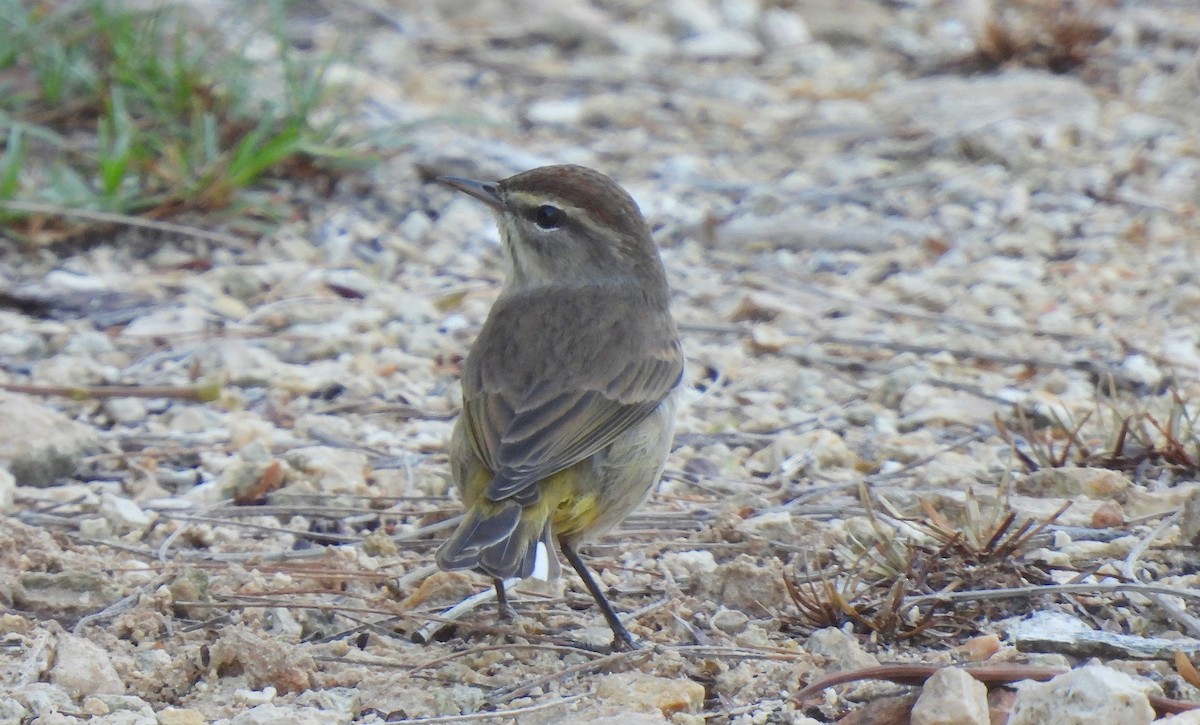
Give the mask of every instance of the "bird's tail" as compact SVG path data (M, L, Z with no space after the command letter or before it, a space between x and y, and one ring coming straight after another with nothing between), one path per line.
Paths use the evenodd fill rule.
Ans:
M543 580L558 577L561 570L551 536L549 513L541 506L524 507L513 501L496 502L482 501L470 507L462 523L436 553L436 562L443 570L477 569L497 579L536 577Z

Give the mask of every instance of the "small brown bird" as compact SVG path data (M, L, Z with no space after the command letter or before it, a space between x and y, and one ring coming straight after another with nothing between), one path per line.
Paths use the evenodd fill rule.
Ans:
M517 577L551 578L560 575L554 542L591 592L614 634L613 648L633 648L633 640L578 554L579 543L619 524L646 496L660 476L673 438L675 405L684 363L663 266L647 225L634 200L608 176L583 167L566 165L537 168L494 183L445 176L439 180L490 205L497 216L507 267L503 288L463 366L463 411L453 431L449 450L452 473L467 510L464 520L436 554L437 564L444 570L477 569L494 578L502 616L511 614L502 580Z

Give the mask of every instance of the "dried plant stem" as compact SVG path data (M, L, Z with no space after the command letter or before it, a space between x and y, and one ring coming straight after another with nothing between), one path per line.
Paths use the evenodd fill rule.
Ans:
M1021 598L1054 594L1099 594L1121 592L1136 593L1144 595L1159 594L1178 597L1200 602L1200 591L1159 585L1124 582L1112 583L1046 585L1031 587L1015 587L986 590L962 591L913 596L904 600L907 606L936 602L987 600L992 599Z
M1182 512L1178 511L1165 519L1133 548L1122 563L1121 570L1125 577L1131 581L1140 581L1136 573L1136 564L1151 542L1160 536L1181 517ZM1164 611L1171 620L1184 629L1193 637L1200 638L1200 621L1162 594L1154 593L1146 595Z
M248 241L235 236L174 223L158 221L130 215L68 207L47 203L13 200L0 200L0 209L15 212L33 214L43 214L64 217L71 217L93 222L145 229L190 237L240 249L246 247Z
M129 386L125 385L65 386L48 386L18 383L0 383L0 389L21 394L66 397L76 400L101 399L121 397L174 399L198 402L212 402L220 397L221 384L215 381L186 386Z
M437 620L428 622L411 634L410 638L413 642L423 644L429 642L444 628L466 614L483 604L496 598L496 590L490 587L465 599L452 607L441 615ZM504 588L508 589L519 583L520 579L515 578L503 581Z
M811 683L796 693L793 699L799 703L828 687L869 679L881 679L899 684L920 685L944 666L917 664L888 664L880 666L832 673ZM987 685L995 686L1008 684L1022 680L1047 681L1067 671L1063 668L1015 664L1013 665L979 666L963 668L975 679ZM1200 708L1199 704L1150 694L1149 699L1152 706L1159 715L1179 713Z

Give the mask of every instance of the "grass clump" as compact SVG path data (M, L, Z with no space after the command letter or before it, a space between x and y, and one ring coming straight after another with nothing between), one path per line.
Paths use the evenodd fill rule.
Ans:
M1025 559L1035 541L1066 509L1066 504L1044 521L1022 519L1002 500L982 503L969 493L961 521L953 521L929 502L922 502L923 517L891 518L908 526L909 534L902 536L868 507L874 538L860 541L853 536L835 551L841 562L828 571L785 578L786 589L798 612L784 622L807 633L823 627L840 627L846 624L886 642L922 639L933 641L978 632L984 622L999 620L1014 613L1003 604L982 597L977 601L938 601L936 594L1013 587L1033 587L1053 583L1050 576L1040 564Z
M299 58L285 35L278 5L244 42L214 28L203 28L179 6L165 5L150 9L134 8L116 0L45 3L0 0L0 215L8 234L28 242L54 241L88 230L88 223L39 210L39 205L163 219L187 211L215 211L246 204L248 191L270 174L312 170L314 161L347 157L337 145L337 122L317 123L313 117L324 92L326 63ZM236 44L253 40L261 47L265 36L273 50L250 55Z
M1171 386L1164 395L1149 397L1121 397L1113 385L1105 397L1098 399L1095 413L1087 412L1074 421L1049 410L1043 415L1026 413L1018 408L1014 424L996 419L997 429L1028 472L1054 468L1083 467L1103 468L1137 474L1142 478L1158 479L1168 472L1173 477L1193 477L1200 472L1200 421L1195 400L1188 399L1180 389Z

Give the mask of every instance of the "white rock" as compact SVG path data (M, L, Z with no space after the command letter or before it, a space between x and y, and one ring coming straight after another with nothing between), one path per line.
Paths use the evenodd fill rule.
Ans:
M726 23L741 28L751 28L761 16L760 0L721 0L720 5L721 13Z
M204 305L205 310L219 317L231 320L241 320L248 316L250 311L248 306L240 300L229 295L216 293L209 299L205 300Z
M15 694L19 702L23 704L30 712L40 714L71 710L73 705L71 696L61 687L55 684L43 682L29 682L21 685Z
M144 400L137 398L113 398L106 401L104 405L104 411L114 423L131 424L143 421L147 416L148 409Z
M742 612L721 607L710 619L710 623L713 628L731 634L736 634L745 629L749 621L749 616Z
M798 435L799 442L798 449L806 452L816 466L822 469L843 468L850 468L858 463L858 457L846 444L845 440L835 432L827 429L818 429Z
M166 337L172 339L182 335L201 335L208 327L210 316L207 312L195 306L181 306L156 309L134 320L120 332L120 337L124 339L147 339L155 337Z
M1200 369L1200 348L1190 332L1177 333L1178 338L1165 340L1162 344L1162 354L1169 365L1176 367L1191 367L1195 369Z
M911 725L989 725L990 721L987 697L987 687L960 668L951 667L939 670L926 682L911 712Z
M268 610L267 629L274 634L298 642L303 633L303 627L289 609L282 607L275 607Z
M234 693L234 699L242 704L255 705L260 705L269 703L273 701L277 695L277 690L273 687L269 686L261 690L237 689Z
M801 16L794 12L780 8L768 8L763 14L761 22L761 33L768 45L773 48L785 48L805 45L811 43L813 39L808 27Z
M15 698L7 695L0 695L0 722L9 723L16 723L25 721L24 718L29 714L25 707Z
M42 280L42 287L55 290L63 292L78 291L97 292L106 290L108 286L101 278L88 274L81 274L62 269L57 269L47 273Z
M1115 128L1125 142L1142 143L1168 135L1177 133L1181 130L1177 124L1166 118L1137 112L1121 114L1115 121Z
M683 54L690 57L704 59L752 59L762 55L763 47L755 37L748 32L726 28L722 28L688 38L679 45Z
M53 451L53 457L64 457L63 465L69 465L78 452L93 448L97 443L95 431L75 421L28 396L0 391L0 459L11 461L22 459L31 461L43 459ZM53 480L22 481L22 485L49 485ZM9 471L16 476L16 468L10 466Z
M1140 353L1131 355L1122 361L1121 368L1126 377L1148 388L1157 388L1163 380L1163 372L1148 358Z
M693 551L670 552L663 555L659 560L662 565L675 576L694 577L698 575L712 572L716 570L717 564L711 551L703 550L691 550Z
M618 49L628 58L640 59L649 56L662 56L670 54L674 49L674 44L671 38L664 33L660 33L648 28L629 25L621 25L614 29L611 39Z
M558 0L557 2L534 5L539 11L526 14L526 28L535 35L547 38L559 47L578 47L582 46L598 48L611 46L611 32L614 24L607 15L591 4L582 0Z
M912 430L932 424L960 424L970 426L984 424L991 420L996 413L1001 412L1001 407L996 403L965 392L947 390L943 388L919 382L906 391L900 404L900 410L903 417L900 423L901 430Z
M356 451L324 446L310 446L290 451L286 457L288 463L307 477L314 479L321 492L326 494L337 493L362 494L366 491L366 473L369 467L366 454Z
M235 412L228 415L225 427L227 428L231 444L238 448L242 448L260 440L264 445L269 446L275 445L279 436L279 431L273 423L255 415L242 412Z
M0 468L0 513L11 513L13 509L15 495L16 481L14 476L5 468Z
M101 384L114 378L120 374L119 369L106 364L99 359L90 355L73 355L62 354L49 356L36 362L32 367L31 379L57 385L80 386Z
M732 560L719 565L715 574L702 584L713 590L715 600L730 608L737 609L759 616L765 613L776 612L794 606L780 580L784 575L782 563L776 557L757 558L744 553Z
M998 214L1000 220L1009 223L1016 223L1028 215L1030 208L1030 188L1024 183L1018 182L1011 185L1006 192Z
M108 695L103 694L87 698L86 702L95 703L98 709L106 709L111 715L103 720L104 724L122 725L127 722L131 725L141 725L155 722L154 711L150 704L141 698L133 695Z
M1058 725L1096 725L1100 723L1119 723L1123 725L1147 725L1154 720L1155 712L1148 699L1148 693L1157 689L1153 684L1102 665L1088 665L1060 675L1045 683L1030 682L1019 687L1007 725L1043 725L1047 723Z
M703 686L685 677L676 678L660 677L637 672L600 675L595 688L595 697L602 702L618 703L636 711L667 714L679 712L692 712L698 710L704 701L705 693Z
M720 29L724 24L723 20L712 4L703 0L671 0L665 7L672 29L676 31L678 37L684 37L706 33Z
M356 269L343 269L327 270L322 276L326 284L332 285L353 291L365 297L379 289L379 282L361 271Z
M216 429L223 428L223 417L219 412L203 406L190 405L186 406L172 406L166 417L166 423L171 431L179 433L207 433Z
M172 707L167 707L157 713L157 725L204 725L207 721L203 714L197 710L191 709L183 709Z
M152 524L155 517L145 511L135 502L130 499L109 493L102 493L100 502L99 511L115 532L120 533L144 529Z
M407 215L401 222L398 229L401 236L406 240L412 242L423 242L434 225L427 214L421 211L416 211Z
M125 686L118 674L107 652L99 646L86 639L63 632L58 639L54 663L51 669L49 679L51 683L62 688L75 700L91 695L116 695L125 693Z
M857 639L836 628L829 627L815 631L806 642L805 649L812 654L823 656L829 660L831 670L839 671L878 666L879 662L874 656L863 650Z
M1131 635L1094 629L1080 619L1062 612L1040 611L1028 617L1007 623L1008 636L1014 645L1023 651L1056 652L1068 653L1078 658L1114 656L1114 652L1126 659L1167 659L1174 651L1194 652L1200 643L1196 639L1153 637ZM1100 557L1089 557L1094 560Z
M1031 288L1036 288L1044 273L1044 266L1040 262L1021 259L1013 259L998 257L994 257L979 262L977 267L979 279L987 281L999 286L1023 290Z
M35 332L22 330L0 334L0 358L32 360L44 357L47 353L48 347L43 336Z
M790 542L796 538L796 530L790 514L786 510L766 513L743 520L736 528L740 531L774 541Z
M585 107L583 100L578 98L569 98L567 99L546 99L532 102L526 111L526 116L529 121L536 124L571 126L577 126L583 121Z
M100 540L107 539L113 535L113 531L108 521L102 517L87 517L79 520L79 531L80 535L86 538Z

